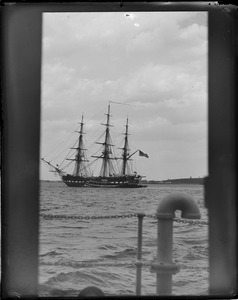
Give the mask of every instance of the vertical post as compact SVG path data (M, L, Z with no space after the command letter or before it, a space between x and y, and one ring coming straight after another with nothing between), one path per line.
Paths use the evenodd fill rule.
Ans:
M172 252L173 244L172 246L173 234L173 219L166 219L158 218L157 244L157 260L161 262L171 263L172 265ZM170 295L172 291L172 273L167 273L169 274L163 273L164 274L157 273L157 291L156 289L157 294L166 295Z
M136 295L141 295L141 274L142 260L141 262L142 256L142 237L143 221L143 217L146 215L143 213L138 213L138 244L137 251L136 274Z

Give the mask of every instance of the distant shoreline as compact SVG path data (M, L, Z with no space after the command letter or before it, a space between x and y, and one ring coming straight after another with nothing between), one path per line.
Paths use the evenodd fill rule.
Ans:
M141 183L146 184L201 184L199 185L204 184L204 178L195 178L189 177L191 178L187 178L171 179L164 180L158 181L160 180L141 180ZM63 182L60 180L41 180L39 181L46 182Z
M160 181L154 180L144 180L140 181L143 183L152 184L204 184L204 178L195 178L189 177L191 178L185 178L173 179L169 179Z

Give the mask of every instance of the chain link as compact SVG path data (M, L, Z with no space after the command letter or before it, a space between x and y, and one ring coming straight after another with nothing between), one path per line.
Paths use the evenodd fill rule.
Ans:
M128 213L130 214L112 215L106 215L94 216L90 216L62 215L42 214L39 216L45 219L66 219L85 220L91 220L106 219L110 219L129 218L138 217L138 214L136 213ZM178 218L173 218L173 222L174 221L178 223L181 223L193 225L208 225L208 222L206 221L199 221L189 220ZM145 217L147 217L151 219L157 219L157 216L154 214L146 214Z
M149 214L145 215L145 217L152 218L153 219L157 219L157 216L153 214Z

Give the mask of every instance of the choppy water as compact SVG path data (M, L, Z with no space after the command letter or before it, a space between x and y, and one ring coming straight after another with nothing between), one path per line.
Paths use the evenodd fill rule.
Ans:
M48 220L41 218L40 229L40 295L45 296L77 296L82 288L92 285L99 287L107 295L135 295L136 269L132 264L136 259L137 249L137 218L95 220L53 219ZM40 194L42 214L95 216L100 215L112 215L128 213L143 212L147 214L155 214L158 204L164 197L172 192L185 192L191 195L199 205L203 220L207 221L207 211L204 207L204 187L200 185L151 185L146 188L134 189L70 188L60 182L42 182ZM208 288L208 229L206 225L198 226L174 222L174 233L173 260L181 267L180 272L173 276L173 295L201 295L207 294ZM145 217L143 223L143 260L150 262L156 255L157 224L155 219ZM145 266L142 270L142 295L154 295L156 291L156 276ZM82 262L95 263L94 267L82 267ZM110 263L111 266L97 266L96 263ZM116 263L123 263L125 266L113 266Z

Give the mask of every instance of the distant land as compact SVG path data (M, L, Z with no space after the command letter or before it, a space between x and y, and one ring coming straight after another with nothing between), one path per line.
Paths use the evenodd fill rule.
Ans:
M199 178L201 177L195 178L190 177L188 178L170 179L160 181L154 180L144 180L140 181L143 183L152 184L204 184L204 178Z
M202 177L194 178L190 177L188 178L170 179L160 181L156 180L141 180L141 183L152 184L202 184L200 185L204 184L204 178ZM40 181L51 182L51 181L52 180L42 180ZM61 180L55 180L57 181L52 181L53 182L61 182Z

